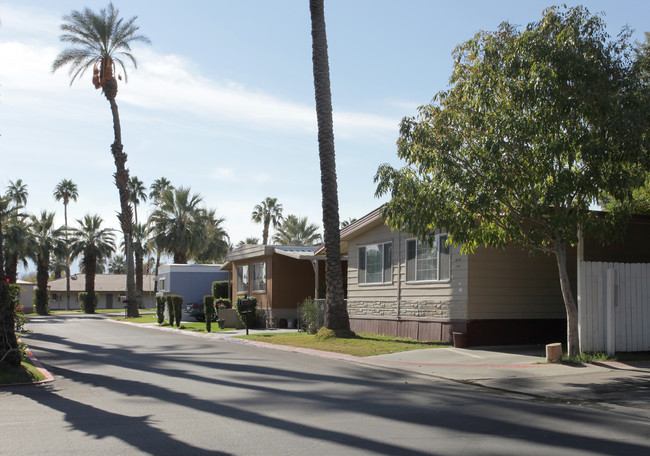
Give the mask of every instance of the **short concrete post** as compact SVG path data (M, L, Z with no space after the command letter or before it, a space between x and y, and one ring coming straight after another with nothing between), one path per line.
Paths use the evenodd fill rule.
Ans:
M562 345L563 344L559 343L546 344L546 358L548 362L559 361L562 356Z

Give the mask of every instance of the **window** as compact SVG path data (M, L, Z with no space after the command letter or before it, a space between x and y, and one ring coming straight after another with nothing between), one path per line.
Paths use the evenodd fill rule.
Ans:
M249 287L248 265L243 266L237 266L237 293L248 293Z
M263 292L266 291L266 262L257 263L253 264L253 291Z
M392 247L392 243L381 243L379 244L371 244L359 247L359 260L358 283L392 283L392 260L391 255Z
M165 291L165 280L164 278L160 278L158 281L158 291Z
M406 241L406 282L450 280L450 251L448 246L446 246L447 234L437 235L433 246L426 244L418 240L412 239Z

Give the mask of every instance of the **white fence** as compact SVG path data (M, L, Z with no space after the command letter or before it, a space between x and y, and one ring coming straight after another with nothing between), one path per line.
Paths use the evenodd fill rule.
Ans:
M650 351L650 264L632 263L616 263L582 262L580 272L582 283L579 301L579 325L580 345L581 351L606 351L610 353L618 352Z

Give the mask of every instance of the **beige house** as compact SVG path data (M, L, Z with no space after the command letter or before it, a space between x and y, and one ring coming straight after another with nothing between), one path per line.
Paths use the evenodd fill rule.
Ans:
M17 280L16 284L20 286L21 290L19 297L20 301L25 313L29 313L33 312L33 301L34 291L37 286L36 282L29 282L21 280Z
M502 250L481 247L473 254L463 255L458 247L445 246L447 236L445 232L437 232L435 246L427 246L405 233L397 231L393 232L385 225L380 208L341 230L341 255L348 255L348 298L347 303L352 329L358 332L371 332L418 339L452 341L454 332L464 333L470 345L521 344L544 343L566 340L566 320L555 258L547 255L533 256L515 247ZM574 291L576 267L569 267ZM575 250L569 252L570 262L575 263Z
M97 308L108 309L123 309L124 306L122 300L126 294L126 274L97 274L95 277L95 290L99 295L99 300ZM49 281L50 301L50 310L65 310L67 305L66 288L66 277ZM85 291L85 274L75 274L70 277L70 309L79 309L78 293ZM155 307L154 280L154 275L144 276L143 285L143 294L141 307L148 308Z

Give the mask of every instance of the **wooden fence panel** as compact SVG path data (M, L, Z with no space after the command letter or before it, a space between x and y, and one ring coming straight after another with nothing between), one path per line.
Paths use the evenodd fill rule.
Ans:
M617 263L583 262L585 284L582 288L581 304L579 321L581 325L581 350L586 351L607 351L607 336L609 331L614 331L615 351L650 351L650 264L630 263ZM613 315L615 321L609 322L607 316L607 270L613 268L616 272L615 299Z

